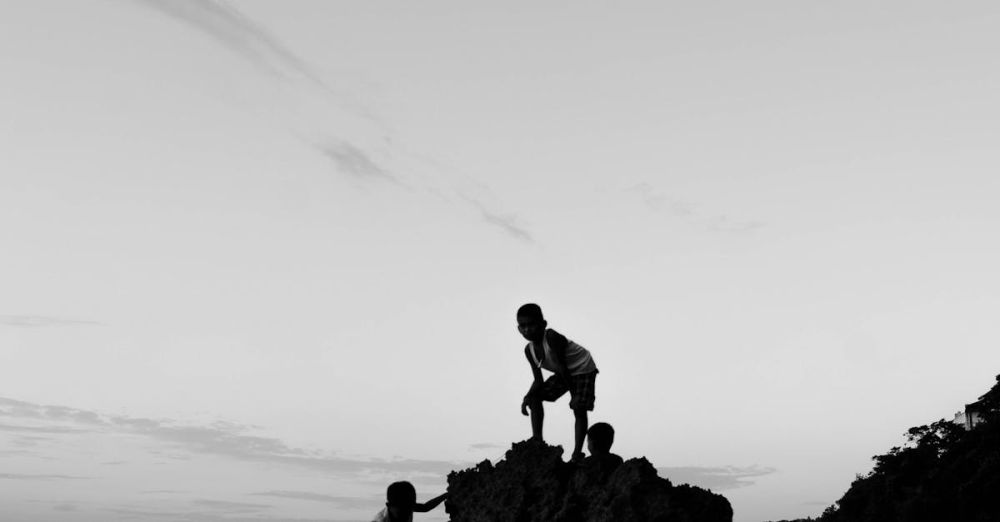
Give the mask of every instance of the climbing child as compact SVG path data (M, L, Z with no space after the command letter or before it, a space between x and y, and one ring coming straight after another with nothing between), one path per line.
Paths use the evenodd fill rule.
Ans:
M598 369L589 351L548 327L538 304L528 303L519 308L516 316L519 333L529 341L524 350L533 375L532 385L522 401L521 411L524 416L530 414L533 438L542 440L544 414L543 401L555 401L568 391L570 395L569 405L575 415L575 442L572 461L582 460L584 456L582 449L588 426L588 411L594 411L595 386ZM547 379L543 380L541 368L554 373Z
M390 484L387 489L387 499L386 506L375 517L372 522L412 522L414 512L428 512L447 498L447 492L420 505L416 501L416 494L414 486L409 482L401 481Z

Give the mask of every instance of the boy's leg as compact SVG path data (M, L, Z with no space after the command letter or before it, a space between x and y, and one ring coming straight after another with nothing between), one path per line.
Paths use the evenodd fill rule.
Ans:
M573 456L574 457L579 454L582 455L582 450L588 427L588 414L586 409L574 409L575 421L575 442Z
M594 410L596 377L597 371L587 374L572 376L570 408L574 411L575 421L575 445L572 459L583 457L582 450L589 424L588 411Z
M532 438L539 441L543 441L544 408L540 399L533 399L529 404L531 424L532 428Z
M543 442L543 434L544 412L543 401L554 401L566 393L568 390L561 380L554 375L545 381L541 389L529 398L529 402L530 416L532 428L532 438Z

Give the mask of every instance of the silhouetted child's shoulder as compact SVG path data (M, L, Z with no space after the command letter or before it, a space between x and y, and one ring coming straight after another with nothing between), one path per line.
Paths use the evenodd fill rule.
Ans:
M578 491L597 486L602 486L607 483L616 470L623 464L623 460L619 455L609 453L601 455L591 455L576 463L575 467L573 470L572 487Z
M612 472L624 463L623 458L616 454L608 453L609 454L597 455L592 455L585 458L581 463L581 467L591 468L602 473L606 472L608 473Z
M607 455L593 456L589 457L600 465L605 466L616 468L624 463L624 459L620 456L616 454L612 453L605 454Z

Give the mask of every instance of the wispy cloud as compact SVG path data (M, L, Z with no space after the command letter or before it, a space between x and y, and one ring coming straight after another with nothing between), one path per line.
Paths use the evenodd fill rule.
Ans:
M481 209L481 213L484 220L488 223L499 227L509 235L514 238L527 243L534 243L534 239L530 233L516 222L517 218L511 214L501 215L490 212L485 209Z
M88 326L103 325L100 322L60 317L36 315L0 315L0 325L15 327L35 328L46 327L71 326Z
M381 498L375 499L368 497L357 497L330 495L311 492L277 490L279 491L265 491L252 493L252 495L270 497L326 503L333 504L345 509L351 509L369 507L373 505L377 505Z
M279 439L248 434L246 428L228 423L215 423L208 425L186 425L170 420L104 414L62 406L42 405L0 397L0 417L31 419L34 425L40 422L51 422L58 427L81 428L110 433L125 433L148 438L165 444L169 447L194 453L218 455L243 461L285 465L339 475L371 473L419 473L444 475L452 470L463 467L463 463L434 460L406 459L369 459L347 458L313 450L292 447Z
M22 448L36 448L52 441L52 439L46 437L32 436L16 436L11 441L11 445Z
M33 433L56 434L79 433L87 431L82 429L63 426L22 426L6 424L0 424L0 431L19 433Z
M238 514L243 513L250 513L273 508L273 505L241 502L201 499L196 499L191 502L196 506L203 507L215 510Z
M499 444L491 443L483 443L477 443L469 445L469 450L471 450L499 449L505 447Z
M176 522L348 522L344 520L332 520L328 518L296 518L277 516L271 516L264 513L255 513L249 516L244 512L234 512L217 509L196 509L187 511L174 509L170 510L163 510L144 508L119 507L104 509L102 511L116 515L119 519L123 518L127 520L158 520Z
M50 457L47 457L36 451L27 450L21 449L16 450L0 450L0 456L5 456L14 457L12 456L38 458L46 460L54 460Z
M8 473L0 473L0 479L13 480L38 481L65 480L83 480L91 478L89 477L56 474L30 474Z
M712 232L736 234L752 232L764 226L763 222L752 220L745 220L733 218L725 215L712 215L699 211L695 205L686 199L665 195L648 183L640 183L625 189L625 192L633 194L651 211L686 220L692 224L699 226Z
M325 157L334 162L340 172L359 178L381 179L398 183L397 179L386 169L378 165L369 155L359 148L345 141L316 146Z
M411 188L409 184L404 181L380 161L375 160L371 154L347 141L341 140L330 140L323 144L313 144L303 139L302 141L313 147L333 163L337 171L358 180L386 181L400 187ZM488 188L467 176L459 175L460 181L453 178L451 190L458 200L467 203L479 216L483 222L501 231L510 237L526 244L534 244L535 240L530 231L520 223L521 219L516 214L494 210L496 205L487 203L488 198L473 193L490 192ZM423 188L437 195L444 196L441 192L432 187L432 183L425 179ZM469 187L476 187L475 191Z
M294 106L307 102L309 95L319 93L321 102L302 111L292 111L291 107L285 107L290 133L332 163L337 171L363 181L389 181L398 186L405 186L401 172L412 178L423 157L400 146L398 136L367 105L352 100L353 96L346 92L335 92L305 60L263 25L240 11L234 3L221 0L133 0L137 4L168 17L198 32L253 66L268 77L287 83L296 94ZM463 198L475 200L480 219L485 223L524 243L534 243L532 236L510 213L487 209L496 207L482 204L483 199L471 198L458 185L481 184L464 173L450 180L451 188ZM414 178L414 184L436 192L432 175ZM303 89L306 85L297 80L304 80L318 90ZM332 106L338 109L334 116L329 111Z
M765 226L763 222L754 220L749 221L741 220L736 220L724 215L712 218L707 221L707 225L710 230L723 233L732 233L736 234L753 232Z
M640 183L625 190L638 195L645 206L654 211L661 211L673 216L684 217L692 216L694 213L693 205L689 202L679 198L669 197L656 191L649 183Z
M487 223L497 227L502 230L510 236L520 241L530 244L535 242L533 236L522 226L518 222L518 217L510 213L501 213L490 209L486 206L481 198L473 196L464 191L460 193L461 198L478 210L483 220Z
M321 102L302 111L284 107L289 132L310 149L332 163L337 171L354 179L373 182L387 181L397 186L424 188L433 193L439 193L435 174L419 176L419 165L427 163L422 155L404 150L395 132L365 104L350 100L352 96L346 92L335 92L305 60L264 26L242 12L233 3L222 0L134 0L137 5L141 5L190 27L249 63L271 78L287 82L295 93L295 106L305 102L315 90L301 89L307 86L295 80L303 79L319 90ZM498 205L485 205L483 199L474 197L460 186L482 183L463 173L452 177L444 183L461 198L473 203L482 222L525 244L535 243L532 235L513 214L495 209ZM341 111L332 116L329 110L331 106ZM412 179L412 183L404 183L403 179Z
M728 466L722 467L665 467L657 468L660 475L669 479L676 484L687 483L714 490L723 490L734 489L753 485L755 481L753 479L771 474L776 472L776 468L755 466L743 467Z
M274 37L264 28L246 16L231 4L218 0L137 0L137 2L175 19L199 31L239 56L255 65L267 73L282 76L298 76L306 79L325 89L329 89L325 83L305 61Z
M335 91L308 62L259 23L237 8L234 3L223 0L133 0L136 4L177 21L183 26L195 30L241 59L253 65L260 73L289 87L295 94L295 103L282 107L291 128L285 129L301 139L302 134L318 135L322 146L312 146L342 170L352 175L378 178L393 179L389 172L371 160L370 154L345 137L347 120L358 124L363 122L361 134L382 140L387 131L386 126L370 109L352 100L350 93ZM305 110L308 115L303 121L300 113L291 108L308 100L321 101ZM332 107L338 111L334 117L328 112ZM358 128L351 134L358 137ZM331 126L330 121L339 122Z

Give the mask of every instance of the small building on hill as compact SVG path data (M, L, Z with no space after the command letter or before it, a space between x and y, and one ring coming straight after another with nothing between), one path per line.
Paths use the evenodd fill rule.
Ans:
M953 422L956 424L962 425L966 430L971 430L982 421L982 400L969 404L965 405L964 410L956 412Z
M966 430L971 430L983 421L988 411L996 411L1000 405L1000 375L996 375L997 384L975 402L970 404L965 405L964 411L956 412L953 422L960 425L964 426Z

